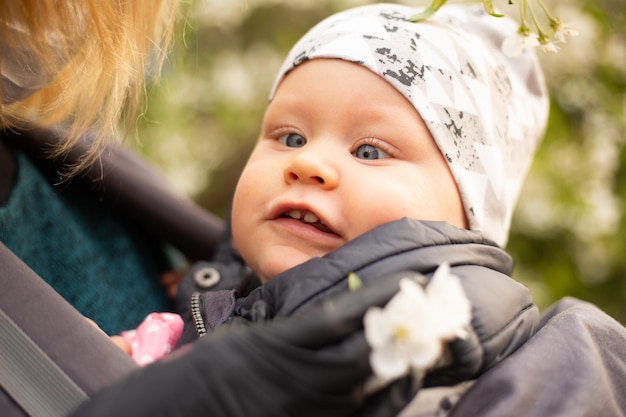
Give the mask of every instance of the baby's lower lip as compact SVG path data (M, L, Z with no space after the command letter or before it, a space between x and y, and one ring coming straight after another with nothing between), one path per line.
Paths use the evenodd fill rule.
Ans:
M325 233L337 235L327 226L319 222L317 223L310 224L311 226L316 228L321 231Z

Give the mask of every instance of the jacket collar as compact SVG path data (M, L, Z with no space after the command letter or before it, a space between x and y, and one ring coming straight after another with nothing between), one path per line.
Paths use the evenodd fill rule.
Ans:
M236 313L245 317L249 314L255 301L262 298L275 308L271 315L287 316L300 309L330 295L344 291L348 288L347 277L350 272L356 273L363 283L404 271L418 271L429 278L442 263L448 262L452 267L462 265L478 265L491 269L508 276L512 273L513 261L508 254L494 243L484 238L477 232L460 229L443 222L429 222L404 218L378 227L323 257L314 258L275 277L255 290L238 305Z

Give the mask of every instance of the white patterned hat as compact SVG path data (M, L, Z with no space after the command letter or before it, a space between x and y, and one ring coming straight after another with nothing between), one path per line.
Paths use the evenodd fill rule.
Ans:
M546 126L549 104L542 73L535 54L529 51L517 57L507 57L500 51L503 40L516 34L518 24L510 18L498 18L488 15L481 5L444 5L433 17L418 23L411 22L410 18L424 9L392 4L376 4L355 8L335 14L316 25L293 47L279 72L271 93L271 98L283 78L297 65L314 58L338 58L363 65L386 80L409 100L424 120L449 166L458 186L470 227L502 246L506 246L513 211L522 185Z

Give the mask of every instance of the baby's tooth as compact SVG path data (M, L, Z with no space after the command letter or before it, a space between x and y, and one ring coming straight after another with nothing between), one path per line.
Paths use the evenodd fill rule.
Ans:
M288 211L287 215L292 218L295 219L300 220L302 216L301 217L301 212L298 210L293 210L289 212Z
M307 212L304 217L304 221L308 223L314 223L319 221L319 218L314 214L310 212Z

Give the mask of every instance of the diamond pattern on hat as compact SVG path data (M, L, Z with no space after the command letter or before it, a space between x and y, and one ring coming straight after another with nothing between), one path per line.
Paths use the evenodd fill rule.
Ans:
M450 54L443 55L441 51L444 50L440 43L444 44L448 43L448 36L443 36L437 39L437 44L434 45L428 42L423 41L419 41L416 49L419 50L419 55L423 64L430 67L449 71L454 68L458 68L458 61L452 49Z
M441 122L436 110L431 104L426 96L423 94L422 89L412 84L411 89L411 93L412 101L416 107L420 107L420 114L423 120L428 123L429 122L432 124L441 125Z
M494 106L492 102L491 94L488 85L479 80L473 79L469 77L462 76L464 82L473 96L476 103L478 103L478 114L482 120L483 127L488 131L490 137L493 133L493 128L495 125L493 111Z
M474 101L468 94L466 88L457 77L452 79L454 98L454 107L459 110L464 112L468 112L474 114L474 115L478 114L477 108Z
M443 106L449 107L453 106L453 102L450 96L446 90L449 88L449 84L445 84L441 82L440 78L437 72L428 71L424 73L424 78L426 89L426 93L429 101L433 103L439 104Z
M487 175L488 181L495 192L496 197L499 199L503 199L504 187L506 181L506 177L504 169L504 164L501 150L493 146L485 145L475 142L474 146L484 169Z
M451 169L455 178L461 179L466 186L459 190L466 205L466 211L470 220L482 225L484 221L485 204L488 184L488 179L486 175L462 169L456 165L451 165Z

